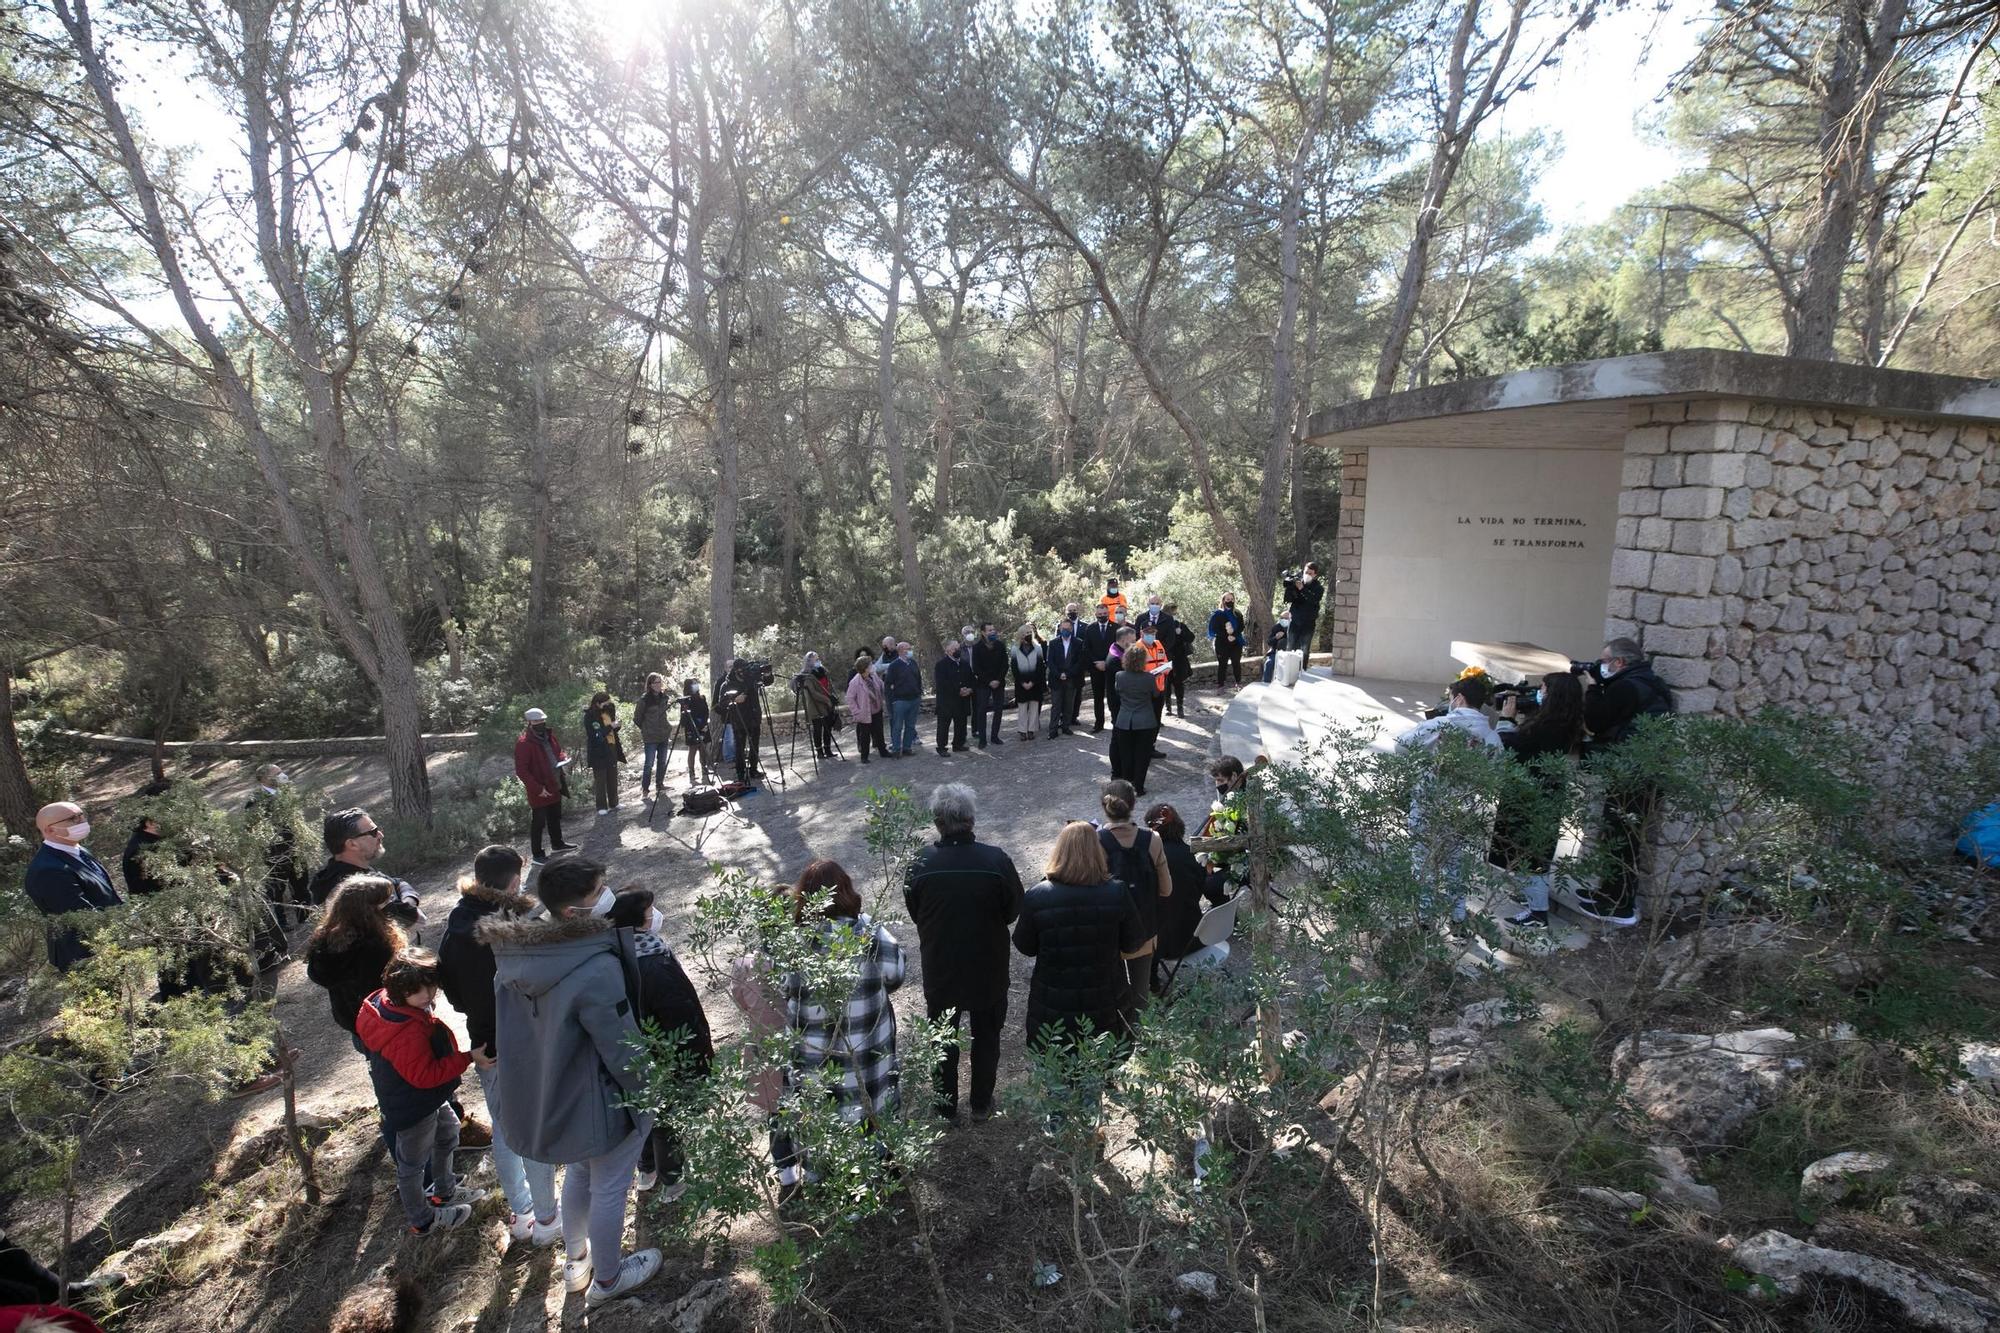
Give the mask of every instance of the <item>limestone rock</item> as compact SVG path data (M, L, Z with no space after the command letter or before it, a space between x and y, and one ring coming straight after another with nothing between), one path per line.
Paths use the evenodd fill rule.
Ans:
M1634 1192L1601 1187L1580 1187L1576 1194L1587 1201L1626 1212L1635 1212L1646 1207L1649 1201L1645 1195Z
M1651 1031L1623 1040L1613 1053L1614 1068L1625 1072L1630 1099L1653 1120L1699 1147L1724 1144L1768 1102L1772 1094L1805 1066L1791 1054L1798 1040L1793 1033L1776 1027L1712 1034Z
M1174 1284L1177 1289L1208 1301L1215 1301L1219 1293L1218 1280L1215 1274L1199 1270L1179 1274L1174 1280Z
M1822 1248L1775 1230L1767 1230L1743 1242L1723 1242L1742 1270L1770 1278L1783 1292L1797 1293L1806 1277L1817 1276L1854 1282L1895 1302L1912 1323L1950 1333L1988 1333L2000 1319L2000 1303L1988 1296L1943 1281L1896 1262L1858 1253Z
M1877 1210L1887 1220L1908 1228L1949 1228L1990 1253L2000 1250L2000 1193L1972 1181L1938 1176L1918 1176L1905 1179Z
M2000 1043L1984 1042L1969 1042L1961 1045L1958 1052L1959 1063L1969 1076L1967 1080L1955 1086L1955 1090L1973 1089L1991 1096L2000 1096Z
M1718 1190L1695 1180L1685 1154L1672 1147L1655 1146L1648 1149L1653 1162L1654 1185L1651 1194L1662 1204L1705 1216L1719 1216L1722 1210Z
M116 1287L130 1282L134 1274L148 1265L159 1261L171 1251L192 1241L201 1231L200 1225L191 1224L172 1228L141 1238L128 1247L109 1255L90 1274L91 1282L107 1287Z
M1883 1154L1861 1151L1852 1151L1835 1154L1815 1161L1806 1167L1801 1177L1798 1195L1802 1203L1822 1207L1840 1203L1871 1185L1885 1181L1893 1169L1892 1159Z
M590 1315L592 1333L717 1333L740 1322L729 1313L736 1289L725 1279L709 1278L696 1283L683 1295L667 1305L649 1299L651 1288L640 1288L641 1294L608 1304Z

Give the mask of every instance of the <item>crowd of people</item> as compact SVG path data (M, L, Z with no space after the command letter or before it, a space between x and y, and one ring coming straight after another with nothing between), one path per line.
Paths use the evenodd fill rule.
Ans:
M814 760L845 761L838 737L844 703L859 763L913 757L922 751L917 723L928 686L935 708L934 751L940 758L1004 746L1010 729L1016 743L1075 734L1089 700L1092 736L1110 729L1109 771L1143 796L1165 716L1186 717L1186 694L1201 636L1172 601L1151 593L1136 612L1115 576L1090 609L1071 601L1048 634L1035 622L1021 625L1010 643L996 623L967 624L945 641L926 671L915 644L891 634L856 651L840 680L819 652L809 650L789 683ZM710 785L725 765L733 765L735 782L745 788L762 778L762 751L771 734L769 692L777 678L768 664L733 657L709 690L688 679L675 696L662 673L649 674L632 716L644 744L639 793L650 813L666 794L671 755L684 750L688 788ZM542 708L530 708L516 743L514 763L531 811L530 846L536 864L572 846L562 838L562 805L569 792L569 758ZM611 814L619 805L619 773L626 761L616 704L607 692L597 693L579 718L598 816ZM1284 578L1282 606L1265 641L1262 679L1271 681L1279 652L1310 652L1324 592L1317 563ZM1240 686L1246 627L1234 593L1227 593L1208 615L1202 631L1214 656L1216 690Z

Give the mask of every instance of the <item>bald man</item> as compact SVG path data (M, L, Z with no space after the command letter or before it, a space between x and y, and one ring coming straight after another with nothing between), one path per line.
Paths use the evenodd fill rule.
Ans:
M35 820L43 842L26 870L25 887L28 896L44 914L53 917L80 911L102 911L123 903L105 867L82 845L90 832L90 824L81 807L71 802L57 802L41 808ZM63 972L91 955L78 930L51 922L47 929L48 958L52 966Z

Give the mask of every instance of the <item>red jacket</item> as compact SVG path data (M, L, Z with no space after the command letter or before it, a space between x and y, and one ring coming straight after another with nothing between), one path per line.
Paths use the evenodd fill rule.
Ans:
M470 1063L470 1056L458 1050L453 1032L430 1012L391 1003L385 989L378 989L363 1003L357 1015L355 1035L367 1053L378 1102L392 1131L413 1124L449 1098Z
M516 743L514 754L516 773L525 788L529 806L533 808L552 806L560 802L563 789L562 772L551 764L549 754L531 731L524 729ZM551 728L547 740L557 761L568 758Z

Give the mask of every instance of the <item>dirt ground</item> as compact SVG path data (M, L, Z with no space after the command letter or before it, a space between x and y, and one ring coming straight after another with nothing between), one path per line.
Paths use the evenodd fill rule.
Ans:
M1006 849L1031 885L1066 819L1096 815L1098 786L1108 775L1108 732L1091 736L1086 725L1078 736L1020 742L1007 722L1003 746L940 758L927 746L913 758L858 763L846 734L846 761L822 761L816 776L803 747L777 783L741 801L739 817L702 820L645 813L636 796L638 763L629 767L622 806L602 818L571 799L565 832L585 853L608 864L615 887L636 882L656 891L670 943L678 938L714 861L787 882L816 856L841 860L871 903L909 947L911 975L895 1000L900 1015L922 1017L921 964L897 894L884 885L864 842L867 788L896 785L922 800L941 781L967 781L979 796L978 837ZM387 1261L401 1240L392 1179L379 1146L368 1141L372 1101L363 1061L327 1012L325 995L294 962L276 973L277 1009L288 1036L300 1048L300 1110L336 1124L327 1162L329 1193L338 1203L310 1257L297 1256L299 1283L281 1280L262 1290L218 1288L203 1310L201 1327L270 1330L325 1328L329 1303ZM77 1227L81 1269L174 1221L204 1198L220 1161L280 1123L281 1099L273 1092L245 1102L202 1103L162 1094L104 1137L112 1146L92 1168ZM1203 691L1189 696L1187 719L1166 719L1145 802L1169 801L1197 828L1213 796L1204 768L1226 695ZM509 1269L504 1303L482 1327L520 1329L554 1326L565 1306L561 1283L539 1269ZM385 803L385 779L368 758L288 762L298 782L324 791L331 805ZM413 881L429 918L420 941L435 944L474 847ZM86 769L78 793L87 804L127 796L150 776L143 762L105 761ZM251 788L250 763L183 764L178 774L200 782L218 804L238 806ZM719 1042L740 1030L740 1018L726 996L726 981L687 959ZM1019 1029L1031 960L1015 956L1011 1017L1000 1066L1003 1086L1020 1076L1023 1059ZM950 1151L980 1159L1016 1156L997 1123L961 1131ZM27 1237L54 1235L53 1212L17 1201L8 1211L9 1233ZM485 1119L476 1081L468 1079L460 1096L477 1117ZM129 1327L193 1327L152 1317L170 1312L148 1311ZM699 1271L673 1272L659 1284L691 1284ZM440 999L440 1011L463 1033L462 1019ZM273 1199L273 1218L290 1202ZM455 757L436 756L434 771Z

